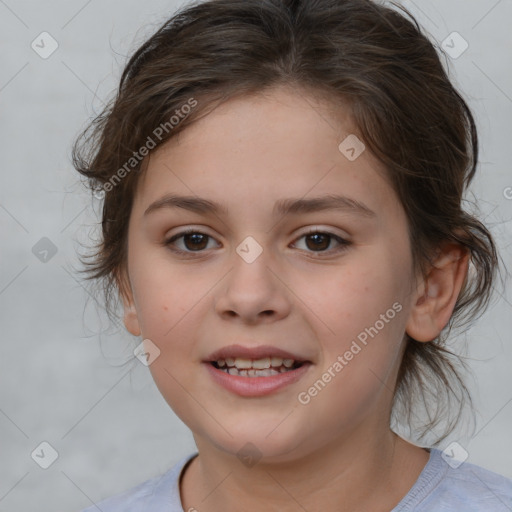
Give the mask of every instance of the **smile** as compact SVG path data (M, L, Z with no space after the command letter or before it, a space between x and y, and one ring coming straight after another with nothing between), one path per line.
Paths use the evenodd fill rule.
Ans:
M252 368L240 370L234 366L232 367L217 368L216 364L206 364L205 366L213 382L231 393L244 397L260 397L272 394L292 385L302 379L312 365L310 362L303 362L300 366L288 368L284 367L283 371L272 368L260 370Z
M260 359L234 358L219 359L210 363L217 369L231 375L242 377L268 377L292 371L303 365L303 362L296 361L292 359L286 359L279 357L265 357Z

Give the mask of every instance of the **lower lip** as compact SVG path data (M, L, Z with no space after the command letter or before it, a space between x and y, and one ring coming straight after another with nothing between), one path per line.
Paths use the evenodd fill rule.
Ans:
M238 395L248 397L263 396L268 395L296 382L301 379L308 370L312 363L305 363L299 368L275 375L264 377L243 377L230 374L216 368L211 363L204 363L213 379L216 382L226 389Z

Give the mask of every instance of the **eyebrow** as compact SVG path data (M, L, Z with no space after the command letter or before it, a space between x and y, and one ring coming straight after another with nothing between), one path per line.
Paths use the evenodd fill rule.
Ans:
M376 213L363 203L354 199L344 196L330 194L315 198L306 199L302 198L298 199L284 199L276 201L273 211L273 215L281 215L311 213L319 211L332 210L344 211L348 213L359 214L366 217L376 217ZM228 214L227 208L219 204L206 199L194 196L180 196L172 194L167 194L149 205L145 211L144 217L152 212L164 209L180 208L201 214Z

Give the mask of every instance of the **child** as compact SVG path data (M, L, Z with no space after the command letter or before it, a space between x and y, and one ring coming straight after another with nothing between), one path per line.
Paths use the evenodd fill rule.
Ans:
M456 443L444 452L415 444L393 432L391 418L408 425L418 441L432 432L441 440L449 434L457 418L448 418L443 403L468 399L455 356L445 346L447 331L483 311L489 299L498 263L494 241L482 223L461 208L461 199L475 172L479 152L473 116L445 74L436 51L411 16L367 0L211 0L187 7L162 26L132 57L124 70L116 99L79 140L74 153L75 167L88 178L95 194L104 194L103 239L89 267L90 277L104 280L108 311L117 290L123 306L126 330L144 340L140 352L165 400L192 431L198 450L163 474L87 509L106 512L321 511L512 511L512 481L456 458L465 449ZM423 405L428 422L417 426Z

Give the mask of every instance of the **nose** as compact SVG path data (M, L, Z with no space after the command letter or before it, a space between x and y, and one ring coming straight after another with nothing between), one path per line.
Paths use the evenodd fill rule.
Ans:
M284 318L289 315L291 308L290 293L287 286L278 275L278 269L268 256L268 250L264 250L253 262L247 262L234 251L233 258L233 266L231 270L223 281L223 286L218 288L215 298L215 309L217 314L226 320L239 322L245 324L271 323Z

